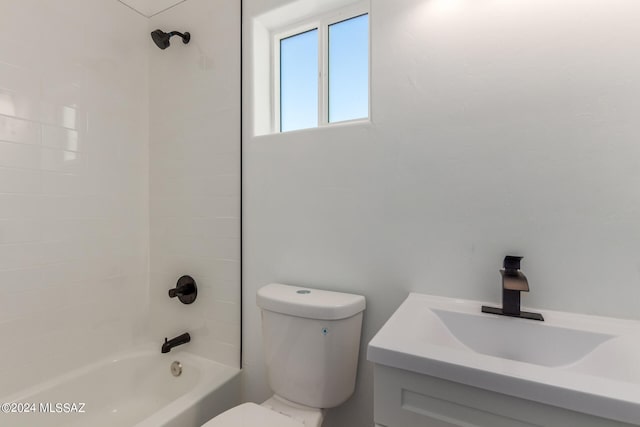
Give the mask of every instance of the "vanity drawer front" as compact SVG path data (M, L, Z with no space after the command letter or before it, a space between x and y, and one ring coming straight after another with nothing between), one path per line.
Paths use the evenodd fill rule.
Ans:
M390 427L530 427L536 426L629 427L629 425L510 396L398 369L375 365L374 372L374 422Z

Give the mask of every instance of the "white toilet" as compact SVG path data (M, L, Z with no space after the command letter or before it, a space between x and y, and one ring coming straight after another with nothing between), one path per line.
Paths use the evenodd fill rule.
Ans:
M360 341L362 314L365 308L364 296L277 284L270 284L260 289L257 294L257 304L262 310L262 327L269 384L275 394L261 405L246 403L235 407L210 420L202 427L321 427L325 408L338 406L347 400L354 392Z

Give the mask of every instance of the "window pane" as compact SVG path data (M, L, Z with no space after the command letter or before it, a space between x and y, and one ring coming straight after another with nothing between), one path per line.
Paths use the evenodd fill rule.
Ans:
M316 29L280 40L280 122L281 132L314 127L318 127L318 31Z
M329 26L329 122L334 122L364 118L368 117L369 40L368 15L359 16Z

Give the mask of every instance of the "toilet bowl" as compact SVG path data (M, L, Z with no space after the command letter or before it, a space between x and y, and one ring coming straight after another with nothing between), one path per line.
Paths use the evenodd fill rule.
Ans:
M275 395L260 405L253 403L245 403L228 410L206 423L203 427L316 427L320 427L323 421L324 411L319 409L306 407L294 403Z
M279 284L268 284L257 292L257 304L262 311L262 328L267 372L270 387L276 393L260 405L253 403L245 403L230 409L205 423L204 427L320 427L324 417L324 410L344 403L354 393L363 313L365 306L364 296Z

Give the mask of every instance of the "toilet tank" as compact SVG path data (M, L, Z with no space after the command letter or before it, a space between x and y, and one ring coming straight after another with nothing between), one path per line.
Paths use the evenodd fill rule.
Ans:
M269 385L276 394L293 402L316 408L330 408L340 405L350 397L355 387L363 312L365 308L364 296L279 284L268 284L257 292L257 304L262 310L262 326Z

